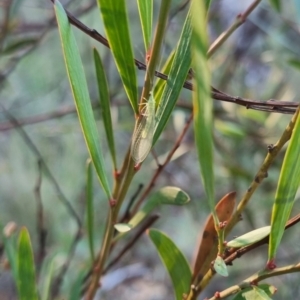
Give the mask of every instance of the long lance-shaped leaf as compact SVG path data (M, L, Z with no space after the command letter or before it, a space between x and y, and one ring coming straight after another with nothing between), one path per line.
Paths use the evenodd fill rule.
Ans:
M145 48L146 52L149 50L151 41L152 29L153 9L153 0L146 0L148 1L142 0L137 0L138 7L142 30Z
M22 228L19 238L18 249L18 284L19 300L37 300L38 298L35 279L35 269L32 249L29 234L26 228Z
M109 94L107 81L102 61L98 52L95 48L93 52L94 54L94 59L96 71L98 87L100 99L102 117L103 121L109 148L115 171L117 168L116 155L114 139L112 123Z
M77 111L80 123L90 156L94 165L101 184L109 199L111 194L110 189L106 175L103 156L99 146L100 144L96 124L94 117L83 67L76 42L65 12L60 2L56 0L55 3L55 11L58 24L59 30L63 51L66 66L71 88Z
M274 203L272 211L270 239L269 246L269 254L268 258L270 262L274 258L284 232L285 226L288 219L295 200L295 196L300 184L300 126L299 107L297 111L298 116L292 134L283 162L280 174Z
M192 31L191 22L191 18L190 13L188 13L180 38L175 54L172 65L165 88L161 99L159 103L157 112L156 116L157 124L153 140L153 145L155 144L162 132L173 110L187 76L189 69L191 65L191 59L190 46Z
M191 278L191 271L186 259L182 253L170 238L163 233L157 230L151 229L149 232L149 236L156 247L159 254L171 278L173 285L175 291L176 299L179 300L183 299L183 295L188 292L190 286Z
M197 148L201 171L202 179L209 204L215 223L217 222L217 216L215 212L214 195L214 183L213 160L213 140L212 136L213 120L213 107L210 92L210 71L208 65L206 52L207 53L208 42L206 30L206 11L203 1L193 0L191 5L193 29L192 47L193 67L195 71L195 78L194 83L195 89L193 93L193 106L195 139Z
M87 216L87 225L88 239L90 251L91 258L91 262L93 263L95 259L94 250L94 215L93 194L93 174L92 165L90 160L87 161L86 176L86 186Z
M131 104L135 112L138 113L137 81L132 48L127 17L126 5L124 0L97 0L98 4L100 8L105 28L106 35L118 70L128 97Z

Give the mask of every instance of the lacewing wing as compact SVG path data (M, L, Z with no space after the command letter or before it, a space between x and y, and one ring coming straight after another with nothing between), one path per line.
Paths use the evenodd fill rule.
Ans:
M131 154L133 159L137 165L143 162L151 150L152 146L153 137L155 128L155 103L153 95L151 93L147 103L146 103L144 108L141 114L141 117L137 120L132 140L131 150Z

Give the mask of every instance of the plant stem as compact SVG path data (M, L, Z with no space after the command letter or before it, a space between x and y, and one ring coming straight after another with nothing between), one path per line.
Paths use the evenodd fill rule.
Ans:
M209 58L216 52L232 34L232 33L244 23L250 14L258 5L261 1L262 0L255 0L246 10L244 13L238 15L234 23L225 31L220 35L210 47L208 51L207 56Z
M298 108L282 135L275 145L269 146L269 150L267 155L250 186L245 193L240 202L235 213L233 215L225 228L225 236L229 235L228 234L237 223L240 219L241 212L243 211L250 200L252 196L258 187L267 176L268 170L274 161L280 151L286 143L290 138L299 112L299 108ZM188 296L185 300L194 300L208 284L212 278L214 274L210 269L199 283L193 288L191 288Z
M232 286L229 288L217 294L219 295L217 296L210 297L209 300L213 300L224 299L234 294L235 294L244 289L250 287L255 284L255 285L259 282L267 278L273 277L285 274L287 274L300 271L300 263L296 264L290 265L284 267L278 268L276 268L272 270L263 270L256 273L245 280L240 284L238 285Z

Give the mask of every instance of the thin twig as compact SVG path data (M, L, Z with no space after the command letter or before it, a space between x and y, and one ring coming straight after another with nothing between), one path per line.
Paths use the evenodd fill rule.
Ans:
M237 223L240 219L240 215L245 208L249 202L252 196L256 190L262 182L268 175L268 170L274 161L280 151L285 144L290 139L297 117L299 113L299 108L294 115L280 138L277 143L268 147L268 153L265 159L254 178L250 186L245 193L242 198L238 206L236 211L231 218L228 223L225 230L226 231L225 235L227 235ZM208 284L212 278L213 275L210 269L205 276L195 285L195 287L190 290L187 300L194 300Z
M216 50L220 48L224 43L232 34L238 28L245 22L247 18L250 14L258 5L261 1L262 0L255 0L246 10L244 13L238 15L236 19L232 25L224 32L220 35L217 39L210 47L208 51L207 56L210 57L216 52Z
M47 113L34 116L31 116L23 119L19 119L18 122L18 126L21 126L33 124L63 117L69 114L73 114L77 112L75 107L76 106L73 105L69 106L63 107L55 111ZM12 129L15 128L16 124L9 121L5 121L7 122L0 122L0 131L7 131ZM99 108L100 106L99 102L95 103L92 103L92 107L95 109Z
M256 285L261 281L266 279L269 278L281 275L286 274L297 272L300 272L300 263L290 265L279 268L276 268L272 270L262 270L251 276L242 282L238 285L231 286L231 287L221 292L217 292L214 296L208 299L209 300L213 300L224 299L237 293L244 289L248 288L254 285Z
M123 217L119 219L121 220L118 222L122 223L126 222L130 217L131 216L130 212L131 208L134 203L134 202L143 188L143 184L139 184L137 190L131 198L126 208Z
M130 241L122 248L118 254L104 269L102 274L104 274L108 272L108 270L112 268L124 255L127 251L133 247L133 246L139 239L146 230L159 218L159 217L158 213L153 215L149 216L134 235ZM82 290L82 294L84 294L89 283L87 281L90 277L93 271L89 271L84 280L85 281L85 285Z

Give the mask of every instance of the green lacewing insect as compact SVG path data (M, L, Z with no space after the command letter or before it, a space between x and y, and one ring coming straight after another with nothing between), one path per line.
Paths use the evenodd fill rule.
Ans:
M131 151L131 155L137 166L138 165L143 162L149 153L152 147L152 144L155 127L155 101L151 91L151 94L141 114L141 117L137 120L132 140Z

